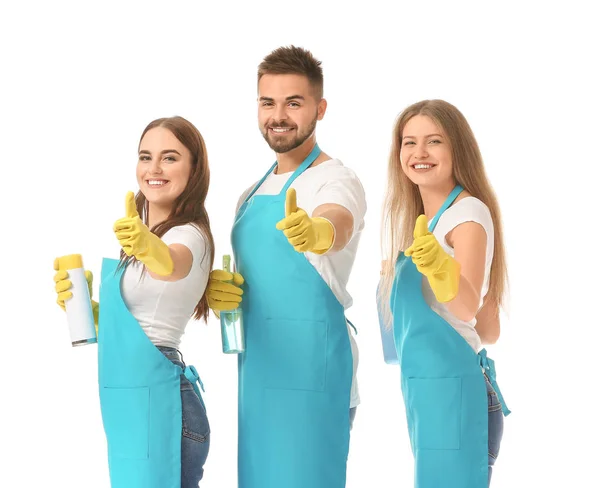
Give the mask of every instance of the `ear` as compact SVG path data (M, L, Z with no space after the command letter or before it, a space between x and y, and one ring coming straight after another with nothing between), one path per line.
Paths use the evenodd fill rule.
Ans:
M327 101L323 98L319 101L317 109L317 120L322 120L325 114L327 107Z

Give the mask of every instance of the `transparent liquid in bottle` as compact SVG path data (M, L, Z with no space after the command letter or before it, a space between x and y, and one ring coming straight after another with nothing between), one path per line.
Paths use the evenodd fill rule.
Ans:
M221 311L220 316L223 352L227 354L237 354L245 351L242 309L239 307L230 311ZM230 264L231 258L229 254L223 257L223 269L230 273Z

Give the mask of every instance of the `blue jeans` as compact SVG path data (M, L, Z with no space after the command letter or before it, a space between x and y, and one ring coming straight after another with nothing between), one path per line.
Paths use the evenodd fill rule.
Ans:
M492 468L498 456L503 433L504 421L504 415L502 411L502 407L494 390L486 374L485 379L487 388L488 400L488 486L490 486L492 473Z
M204 465L208 455L210 442L210 428L203 399L199 398L188 379L182 374L180 379L181 385L182 419L181 468L181 488L197 488L204 472ZM158 349L173 363L185 369L185 364L182 357L177 349L159 346Z

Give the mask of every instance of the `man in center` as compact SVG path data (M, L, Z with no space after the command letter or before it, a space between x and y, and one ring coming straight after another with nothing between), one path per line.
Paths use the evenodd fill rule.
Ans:
M244 322L246 350L239 358L238 484L240 488L344 488L350 431L359 400L356 379L358 352L344 311L353 303L346 287L355 258L366 211L365 191L355 173L319 149L316 138L316 125L325 115L327 103L323 96L323 75L321 65L308 50L292 46L278 48L265 57L258 69L258 120L261 133L276 155L276 161L259 181L250 187L240 198L232 233L232 245L238 273L232 275L220 270L213 271L208 289L209 302L214 311L231 310L241 304Z

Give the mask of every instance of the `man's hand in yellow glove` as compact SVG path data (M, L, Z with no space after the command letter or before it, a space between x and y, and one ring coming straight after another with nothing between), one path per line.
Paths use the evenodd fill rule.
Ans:
M54 270L58 272L54 275L55 286L55 290L57 294L57 304L64 310L66 310L65 301L69 300L72 296L72 292L68 290L72 289L72 283L69 279L68 271L64 270L59 270L59 264L58 259L55 259L54 264ZM84 274L87 282L93 311L96 333L98 332L99 303L91 299L93 292L92 286L93 280L93 275L91 271L85 270Z
M458 293L460 278L460 265L455 259L445 252L440 244L432 233L428 229L427 217L424 215L420 215L416 222L414 230L414 242L405 252L406 257L411 257L417 268L421 273L427 277L430 285L438 301L442 303L448 302L454 299Z
M116 236L126 255L133 256L147 267L149 271L161 276L168 276L172 274L174 267L173 262L168 245L163 242L159 237L152 233L148 227L141 220L137 211L133 192L128 192L126 198L126 216L116 221L113 228Z
M219 312L224 311L233 310L240 306L243 292L241 286L244 282L243 276L238 273L232 273L222 270L213 270L210 274L206 292L209 306L219 318Z
M296 202L296 193L295 189L289 188L286 194L286 217L276 224L276 228L282 231L295 250L300 253L311 252L318 254L324 254L333 246L335 238L335 230L332 223L327 219L320 217L309 217L305 210L298 208Z

